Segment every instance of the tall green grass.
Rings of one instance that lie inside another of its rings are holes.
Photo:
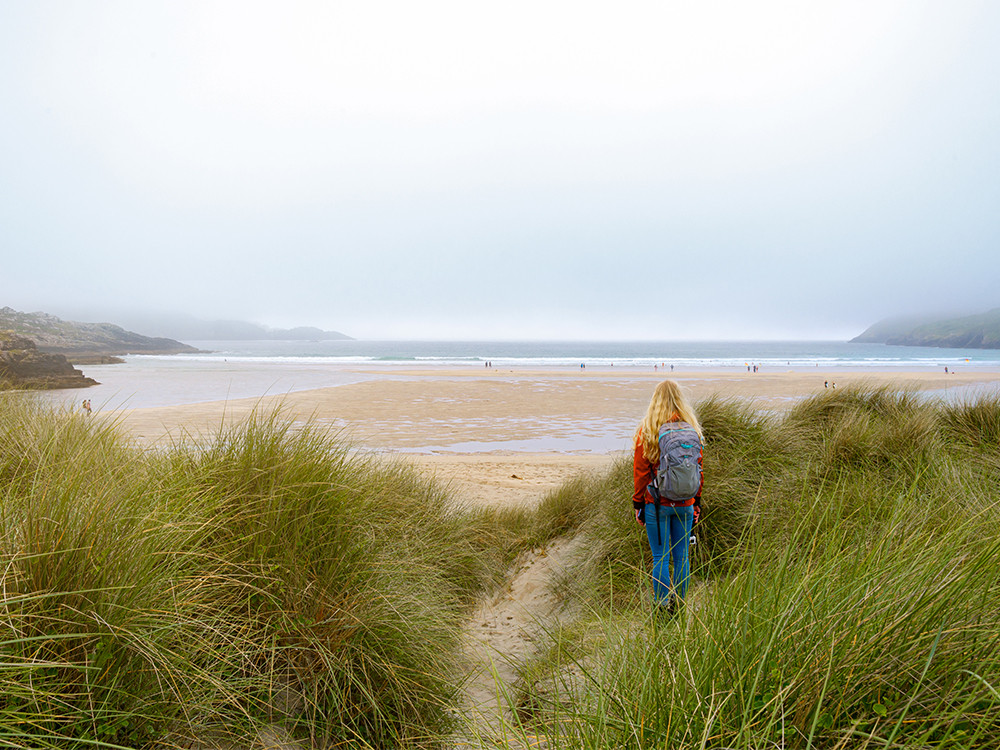
[[[662,748],[869,747],[995,748],[1000,719],[1000,401],[992,397],[957,405],[921,400],[910,394],[865,387],[826,393],[802,403],[782,417],[765,418],[738,403],[715,400],[699,405],[705,431],[705,518],[689,604],[678,618],[666,622],[654,616],[646,590],[648,563],[641,529],[631,522],[627,494],[609,495],[579,527],[590,551],[567,576],[589,615],[573,628],[555,636],[553,647],[526,670],[523,702],[533,719],[548,727],[553,746]],[[627,463],[616,467],[619,487],[627,484]]]
[[[264,727],[278,725],[308,747],[447,747],[460,683],[459,626],[477,596],[494,586],[517,552],[563,535],[581,535],[580,555],[558,586],[585,616],[551,636],[552,646],[525,669],[521,716],[555,748],[994,747],[1000,724],[1000,489],[1000,399],[949,405],[864,386],[823,393],[778,416],[765,417],[743,402],[712,398],[698,406],[705,433],[705,508],[689,605],[676,620],[655,619],[648,595],[648,546],[631,513],[631,463],[623,458],[604,476],[578,478],[552,494],[533,512],[465,508],[405,465],[358,454],[325,433],[292,425],[278,413],[258,414],[202,443],[146,452],[127,442],[113,423],[47,410],[20,396],[0,396],[0,747],[186,747],[201,742],[250,746]]]
[[[517,549],[517,540],[497,540],[482,531],[492,525],[487,515],[472,524],[437,487],[404,466],[349,453],[347,446],[311,428],[295,429],[276,414],[259,414],[196,448],[180,444],[161,452],[142,452],[127,442],[113,424],[45,409],[26,399],[3,397],[0,409],[0,541],[3,556],[0,649],[0,745],[13,747],[180,746],[211,737],[247,742],[264,726],[277,723],[316,748],[346,743],[361,747],[437,746],[451,728],[458,648],[458,621],[480,590],[492,586]]]

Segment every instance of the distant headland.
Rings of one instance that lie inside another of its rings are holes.
[[[199,352],[197,348],[177,340],[182,338],[192,341],[241,340],[354,340],[342,333],[311,327],[273,329],[253,323],[237,321],[204,321],[188,316],[161,316],[144,320],[139,326],[171,330],[175,336],[146,336],[112,323],[92,323],[69,321],[44,312],[27,313],[5,307],[0,310],[0,388],[68,388],[95,385],[95,381],[74,368],[74,364],[114,364],[124,362],[120,357],[131,354],[166,355]]]
[[[885,319],[873,325],[857,337],[851,339],[851,343],[882,343],[894,345],[975,349],[1000,349],[1000,307],[984,313],[953,318],[901,317]]]
[[[352,337],[337,331],[324,330],[310,326],[303,326],[287,329],[273,328],[250,322],[234,320],[203,320],[187,315],[174,314],[168,315],[143,315],[133,314],[124,316],[125,323],[135,329],[183,341],[272,341],[279,340],[302,341],[339,340],[353,340]]]
[[[129,354],[174,354],[198,351],[193,347],[169,338],[144,336],[111,323],[89,323],[68,321],[43,312],[24,313],[5,306],[0,311],[0,330],[6,330],[33,341],[39,352],[64,355],[68,360],[76,364],[110,363],[120,361],[118,357]]]

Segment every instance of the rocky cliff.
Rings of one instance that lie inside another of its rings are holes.
[[[0,388],[47,389],[87,387],[98,383],[72,366],[64,355],[40,352],[34,341],[9,331],[0,331]]]
[[[10,330],[35,342],[39,351],[66,355],[72,362],[103,363],[110,362],[109,357],[128,354],[174,354],[198,350],[173,339],[143,336],[110,323],[85,323],[65,321],[55,316],[40,312],[24,313],[6,307],[0,310],[0,330]]]

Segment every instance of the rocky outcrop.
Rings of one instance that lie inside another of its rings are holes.
[[[39,389],[55,389],[87,387],[98,383],[72,366],[64,355],[40,352],[34,341],[9,331],[0,331],[0,388]]]

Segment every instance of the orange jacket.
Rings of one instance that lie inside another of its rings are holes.
[[[648,485],[653,482],[657,467],[645,457],[640,428],[636,434],[634,453],[633,471],[634,489],[632,499],[634,510],[641,510],[646,503],[653,503],[654,499],[647,491]],[[667,503],[673,506],[689,506],[699,503],[704,480],[703,474],[701,484],[695,498],[685,502],[675,503]],[[678,421],[676,418],[669,421]]]

